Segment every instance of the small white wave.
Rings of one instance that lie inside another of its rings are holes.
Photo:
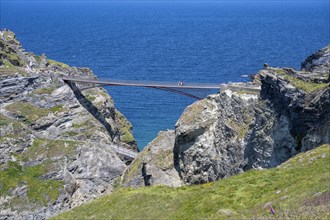
[[[242,75],[239,77],[247,78],[250,76],[248,75]]]

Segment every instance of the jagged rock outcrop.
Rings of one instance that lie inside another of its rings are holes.
[[[176,168],[186,183],[201,183],[211,181],[228,176],[232,173],[236,173],[243,170],[246,163],[244,159],[244,151],[242,147],[244,144],[244,137],[248,130],[249,126],[252,122],[254,113],[253,105],[257,100],[257,95],[247,95],[246,100],[233,93],[229,90],[219,95],[213,95],[186,108],[176,125],[176,133],[174,153],[174,159]]]
[[[164,174],[159,165],[164,158],[169,158],[168,154],[160,157],[163,151],[154,151],[160,149],[173,149],[174,166],[183,183],[194,184],[213,181],[252,169],[258,169],[275,167],[284,162],[299,152],[310,150],[324,143],[330,143],[330,124],[329,53],[329,46],[308,57],[302,65],[304,71],[297,71],[290,68],[272,68],[267,65],[254,78],[254,82],[246,84],[240,83],[221,85],[221,93],[210,96],[187,107],[176,124],[175,135],[170,132],[162,133],[141,152],[137,160],[126,170],[123,180],[123,186],[139,186],[160,184],[167,185],[173,185],[168,179],[168,175]]]
[[[296,141],[296,149],[299,151],[303,150],[304,151],[314,148],[321,143],[330,143],[330,134],[329,130],[330,126],[330,91],[329,82],[325,79],[319,83],[313,83],[313,81],[295,78],[295,74],[299,74],[299,72],[291,73],[291,70],[283,69],[279,71],[279,69],[270,69],[259,72],[262,82],[261,99],[268,101],[276,113],[288,117],[290,124],[290,132]],[[321,74],[319,78],[324,78]],[[314,77],[313,73],[310,74]]]
[[[111,191],[113,182],[121,175],[130,159],[117,154],[114,150],[121,146],[136,151],[137,147],[131,132],[131,125],[122,114],[115,109],[113,101],[103,88],[88,88],[88,85],[77,85],[63,82],[62,76],[69,75],[78,75],[91,78],[95,78],[91,70],[83,68],[70,67],[66,64],[47,59],[45,55],[39,56],[24,51],[13,33],[9,31],[0,31],[0,167],[0,219],[43,219],[78,205],[89,200]]]
[[[174,162],[176,169],[184,182],[190,184],[203,183],[227,177],[252,168],[257,169],[275,167],[299,152],[312,149],[324,143],[330,143],[330,118],[329,57],[329,46],[308,58],[303,64],[304,72],[296,71],[289,68],[273,68],[266,66],[264,70],[260,71],[257,77],[261,84],[260,94],[246,90],[237,91],[227,90],[197,102],[188,107],[177,122],[175,131]]]
[[[174,168],[173,157],[173,150],[174,144],[175,134],[173,130],[168,130],[166,131],[161,131],[153,141],[149,143],[132,163],[127,169],[123,175],[121,183],[122,186],[128,186],[135,187],[155,185],[165,185],[175,187],[182,185],[182,182],[178,174]]]
[[[10,78],[2,80],[0,86],[0,101],[1,103],[9,100],[14,98],[27,91],[31,91],[36,88],[33,87],[34,81],[38,78],[36,77],[12,77],[14,78]]]
[[[304,62],[301,65],[301,69],[309,72],[324,73],[329,75],[330,64],[329,59],[330,61],[330,45],[329,45],[326,47],[321,49],[315,53],[306,58]]]

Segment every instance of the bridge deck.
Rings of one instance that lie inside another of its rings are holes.
[[[64,82],[65,81],[69,81],[83,83],[89,83],[102,85],[121,86],[145,87],[154,88],[171,88],[192,89],[218,89],[220,88],[220,84],[205,83],[185,83],[182,85],[178,85],[178,83],[165,82],[161,82],[139,81],[135,81],[113,80],[106,80],[90,79],[75,77],[71,77],[67,76],[69,77],[63,77]]]

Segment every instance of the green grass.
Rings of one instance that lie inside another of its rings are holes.
[[[141,174],[142,164],[144,162],[144,158],[147,154],[148,156],[148,151],[145,150],[141,152],[138,155],[132,162],[128,168],[122,176],[122,183],[125,184],[130,181],[133,177],[142,175]]]
[[[47,94],[47,95],[52,93],[56,88],[57,87],[47,87],[45,88],[41,88],[34,91],[33,92],[34,94],[41,95]]]
[[[93,120],[93,118],[90,118],[81,123],[73,123],[72,125],[72,129],[61,134],[65,137],[68,136],[74,137],[72,136],[74,136],[78,139],[82,139],[80,140],[87,139],[91,139],[95,134],[95,132],[104,129],[101,127],[97,126]],[[85,116],[86,115],[82,116],[85,117]]]
[[[50,111],[47,109],[41,108],[34,106],[29,103],[21,102],[16,102],[12,104],[11,104],[6,107],[7,110],[13,112],[16,116],[25,118],[23,119],[25,123],[30,124],[40,118],[44,117],[48,115]]]
[[[62,111],[64,109],[63,105],[56,105],[58,106],[51,107],[50,110],[55,113],[58,112]]]
[[[70,67],[70,66],[64,63],[49,59],[46,61],[51,65],[59,66],[65,69],[69,69]]]
[[[0,57],[2,57],[2,59],[7,61],[11,64],[15,66],[23,66],[24,64],[24,63],[19,57],[16,53],[8,52],[3,51],[5,50],[1,50],[0,53]],[[8,64],[7,65],[8,67]]]
[[[132,134],[131,129],[132,131],[132,126],[127,120],[120,112],[116,110],[115,112],[116,116],[116,121],[118,125],[120,131],[120,135],[121,141],[128,144],[133,143],[135,143],[135,140]]]
[[[305,81],[297,78],[287,73],[289,72],[283,69],[272,69],[278,74],[283,76],[285,80],[286,80],[291,83],[291,84],[297,88],[305,91],[309,93],[311,93],[330,87],[330,83],[315,83],[311,81]]]
[[[239,95],[259,95],[259,92],[255,91],[251,91],[242,89],[243,90],[241,90],[237,92],[235,92]]]
[[[33,142],[32,146],[31,146],[26,150],[20,154],[16,156],[21,160],[25,162],[38,160],[40,158],[46,158],[50,159],[60,157],[73,155],[79,143],[80,142],[72,141],[48,140],[38,139],[35,139]]]
[[[135,142],[135,140],[133,136],[130,132],[130,131],[123,129],[121,129],[121,133],[122,132],[125,134],[121,136],[121,141],[125,143],[129,143],[127,144]]]
[[[73,128],[77,128],[77,129],[85,127],[91,127],[92,125],[88,122],[90,121],[84,121],[84,122],[79,124],[73,123],[72,126]]]
[[[39,63],[40,65],[41,60],[41,56],[37,55],[35,55],[35,58],[38,64]]]
[[[7,60],[3,60],[3,65],[8,68],[14,68],[14,70],[17,70],[18,68],[12,64]]]
[[[287,80],[291,83],[297,88],[301,89],[309,93],[311,93],[324,89],[328,87],[330,87],[330,83],[321,83],[307,82],[296,78],[288,75],[284,77]]]
[[[207,108],[211,110],[215,107],[210,103],[211,102],[207,99],[204,99],[194,103],[186,108],[184,112],[181,116],[179,120],[183,123],[186,124],[195,123],[196,119],[198,119],[202,117],[202,112]]]
[[[96,97],[90,94],[86,94],[85,97],[89,102],[92,102],[96,100]]]
[[[282,167],[258,171],[253,170],[215,182],[206,184],[173,188],[163,186],[145,187],[136,189],[126,188],[117,191],[110,195],[104,196],[96,200],[55,217],[54,219],[225,219],[229,217],[236,219],[257,217],[262,218],[272,217],[264,205],[270,201],[277,212],[275,217],[288,216],[301,216],[305,219],[315,218],[320,219],[330,217],[328,200],[319,205],[306,205],[308,200],[316,200],[330,192],[330,145],[325,145],[314,150],[299,155],[285,163]],[[309,211],[311,206],[316,213]]]
[[[41,118],[46,116],[50,113],[56,113],[65,110],[65,109],[62,105],[58,105],[47,109],[48,108],[40,108],[29,103],[23,102],[16,102],[7,106],[6,109],[11,112],[14,113],[16,117],[22,117],[25,124],[31,124]]]
[[[0,115],[0,127],[3,126],[8,126],[10,124],[11,120],[5,117],[1,114]]]
[[[1,46],[0,54],[0,58],[4,65],[8,67],[11,66],[23,66],[26,64],[25,63],[17,54],[17,53],[12,45],[13,44],[19,45],[19,42],[15,39],[15,35],[13,33],[4,31],[6,32],[3,32],[3,36],[4,40],[2,39],[0,39],[0,48]]]
[[[13,153],[12,156],[16,158],[16,162],[9,162],[0,166],[0,196],[6,196],[11,195],[11,191],[16,188],[25,185],[27,186],[27,197],[30,204],[45,206],[46,205],[57,200],[60,190],[63,189],[63,181],[58,180],[44,179],[42,176],[50,172],[59,172],[63,163],[63,158],[74,154],[80,142],[70,141],[49,140],[35,139],[32,145],[21,153]],[[14,206],[13,209],[19,209],[26,201],[24,203],[24,196],[16,197],[10,200],[10,206]],[[40,161],[40,164],[31,166],[22,166],[23,163],[31,162],[34,161]]]
[[[63,133],[62,136],[67,136],[72,137],[78,135],[78,133],[73,131],[67,131]]]
[[[63,182],[56,180],[42,180],[41,177],[45,172],[45,165],[41,164],[31,167],[22,167],[19,163],[15,162],[9,162],[6,169],[0,172],[1,179],[0,180],[0,196],[4,196],[9,195],[9,190],[25,184],[27,185],[27,195],[30,202],[37,204],[44,205],[50,202],[55,202],[59,195],[59,190],[63,188]]]
[[[3,76],[11,76],[17,73],[22,75],[26,77],[27,75],[28,77],[28,74],[20,68],[13,65],[9,62],[7,60],[3,60],[3,64],[4,65],[0,66],[0,77]]]
[[[143,159],[142,161],[144,154],[143,156],[144,151],[142,151],[136,159],[132,161],[132,162],[129,168],[123,175],[123,181],[124,183],[131,178],[135,176],[137,176],[141,174],[141,170],[142,166],[141,166],[143,161]]]

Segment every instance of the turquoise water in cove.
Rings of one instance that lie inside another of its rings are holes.
[[[266,62],[273,66],[286,66],[298,68],[305,57],[329,43],[329,1],[293,2],[236,2],[62,2],[1,1],[0,28],[8,28],[16,33],[24,48],[37,54],[45,53],[48,58],[58,60],[74,66],[90,67],[97,76],[125,80],[132,80],[204,82],[218,83],[233,81],[247,81],[241,75],[256,73]],[[160,130],[173,129],[176,122],[185,107],[195,101],[187,97],[151,89],[120,87],[106,87],[115,102],[116,107],[131,121],[134,127],[133,131],[140,149],[155,137]]]

